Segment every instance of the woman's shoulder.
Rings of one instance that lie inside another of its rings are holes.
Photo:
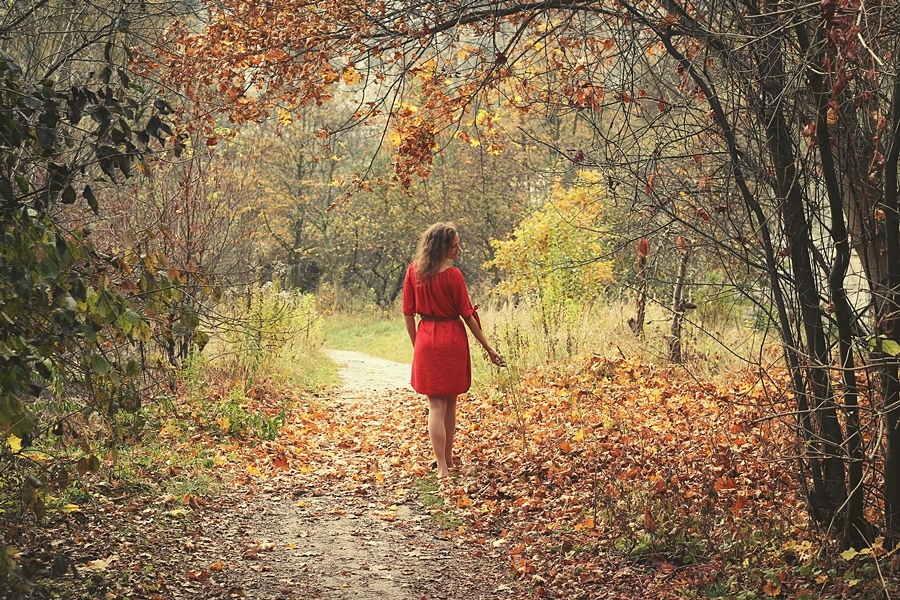
[[[447,269],[444,272],[450,279],[464,283],[465,283],[465,277],[463,273],[457,266],[452,266]]]

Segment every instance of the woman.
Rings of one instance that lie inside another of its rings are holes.
[[[429,434],[436,459],[438,478],[445,478],[454,466],[452,450],[456,427],[456,403],[458,395],[467,391],[471,383],[471,363],[464,321],[495,365],[503,366],[503,360],[487,341],[469,297],[461,270],[451,265],[458,257],[460,250],[459,236],[453,223],[435,223],[426,230],[419,241],[414,261],[407,269],[403,293],[403,311],[409,336],[414,348],[411,382],[413,389],[429,398]],[[421,319],[416,327],[417,313]]]

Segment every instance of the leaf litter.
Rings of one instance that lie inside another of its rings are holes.
[[[273,387],[247,392],[257,410],[275,413],[288,397],[292,404],[276,439],[243,441],[209,434],[201,441],[215,451],[214,469],[232,488],[210,499],[197,495],[149,497],[106,486],[102,501],[87,509],[48,515],[40,536],[34,528],[19,531],[20,560],[38,573],[53,570],[60,598],[127,598],[558,598],[661,599],[749,590],[758,596],[799,596],[827,590],[835,597],[858,597],[857,582],[810,568],[798,575],[797,560],[809,567],[823,541],[805,534],[805,510],[791,469],[778,459],[792,455],[790,423],[764,417],[786,399],[769,397],[752,374],[740,374],[732,383],[708,384],[633,360],[594,357],[557,376],[535,373],[497,378],[488,391],[460,398],[457,446],[461,466],[446,483],[435,483],[426,428],[425,400],[404,387],[409,366],[367,362],[364,356],[345,355],[344,389],[325,398],[298,397],[295,389]]]

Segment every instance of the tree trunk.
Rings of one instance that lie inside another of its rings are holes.
[[[648,290],[646,274],[646,268],[647,258],[649,254],[649,244],[644,237],[637,243],[638,257],[636,265],[637,275],[637,316],[633,319],[629,319],[628,323],[635,335],[642,336],[644,328]]]
[[[827,117],[827,98],[822,83],[822,78],[814,69],[810,69],[809,79],[817,100],[816,133],[827,197],[829,201],[832,241],[835,248],[835,257],[828,278],[831,302],[834,311],[838,332],[839,355],[843,387],[847,453],[849,457],[848,472],[848,496],[845,509],[843,538],[846,547],[860,547],[869,542],[867,526],[864,517],[862,434],[860,430],[858,396],[853,348],[854,322],[853,312],[844,285],[847,272],[850,264],[851,250],[843,209],[843,199],[832,152],[831,137]]]
[[[878,304],[876,335],[883,335],[895,341],[900,340],[900,211],[900,200],[898,196],[898,161],[900,157],[900,77],[894,82],[892,104],[892,129],[891,144],[886,157],[884,206],[885,252],[887,256],[887,289],[884,294],[884,302]],[[900,427],[900,381],[898,377],[897,357],[882,356],[881,379],[887,443],[884,470],[885,520],[889,534],[893,537],[900,535]]]
[[[678,250],[681,254],[673,292],[673,317],[669,342],[669,360],[675,363],[681,363],[683,359],[682,352],[682,329],[687,303],[684,297],[686,272],[691,253],[691,244],[679,236]]]
[[[807,347],[809,366],[808,372],[813,402],[811,408],[818,421],[819,431],[818,447],[809,448],[814,454],[818,451],[822,466],[823,486],[824,497],[811,496],[810,501],[813,517],[820,523],[831,524],[843,508],[847,495],[842,450],[843,434],[834,402],[833,391],[828,374],[830,360],[819,308],[819,291],[812,266],[811,256],[813,248],[805,212],[804,197],[797,174],[792,135],[781,104],[785,96],[781,43],[777,36],[769,36],[758,61],[762,94],[761,117],[766,124],[767,142],[775,171],[777,197],[782,201],[781,212],[789,250],[790,264]],[[774,15],[767,20],[773,31],[777,30]]]

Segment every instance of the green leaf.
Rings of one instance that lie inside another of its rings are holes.
[[[194,342],[196,345],[198,350],[202,351],[209,341],[209,335],[204,332],[200,330],[196,330],[194,336]]]
[[[900,344],[893,340],[889,339],[884,336],[877,336],[869,340],[868,349],[871,353],[879,350],[885,354],[891,356],[896,356],[900,355]]]
[[[894,340],[888,339],[881,339],[881,351],[890,356],[896,356],[900,355],[900,344]]]
[[[71,185],[65,187],[62,193],[62,203],[67,204],[74,204],[76,197],[76,193],[74,189]]]
[[[85,324],[82,329],[82,332],[84,336],[86,341],[90,343],[96,343],[98,338],[98,332],[95,328],[88,324]]]
[[[84,189],[82,194],[92,211],[96,214],[98,213],[98,203],[96,198],[94,194],[89,185],[86,185]]]
[[[141,372],[141,366],[139,362],[131,358],[127,363],[126,368],[126,375],[129,377],[137,377]]]
[[[142,320],[137,324],[133,328],[131,336],[138,341],[146,342],[150,342],[152,335],[150,328],[146,321]]]
[[[98,295],[95,306],[95,311],[97,315],[103,323],[108,324],[115,322],[118,312],[114,300],[108,291],[103,288]]]
[[[108,374],[110,369],[110,365],[106,358],[99,354],[93,353],[91,359],[91,368],[95,373],[100,375],[104,375]]]

